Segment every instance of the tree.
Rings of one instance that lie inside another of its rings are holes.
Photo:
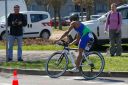
[[[50,0],[50,4],[52,7],[54,11],[54,14],[55,22],[56,23],[56,18],[58,14],[59,22],[59,29],[62,30],[61,17],[61,13],[60,13],[62,6],[66,4],[67,0]],[[55,24],[55,28],[57,28],[56,24]]]
[[[86,8],[87,16],[86,20],[90,20],[90,16],[92,13],[94,4],[94,0],[73,0],[74,3],[79,5],[83,8],[84,6]],[[81,11],[82,11],[82,10],[81,9]]]
[[[42,5],[40,6],[44,6],[46,12],[47,10],[48,12],[48,7],[50,3],[50,0],[36,0],[37,4]]]
[[[35,0],[25,0],[27,6],[31,5],[34,1]]]
[[[127,4],[128,2],[128,0],[124,0],[126,1]]]
[[[29,5],[30,5],[32,1],[30,0],[25,0],[26,4]]]
[[[87,14],[87,19],[85,20],[90,20],[90,15],[92,14],[94,6],[94,0],[83,0],[83,4],[86,8]]]
[[[25,1],[27,5],[31,5],[32,4],[34,0],[25,0]]]

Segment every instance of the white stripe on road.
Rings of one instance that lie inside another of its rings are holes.
[[[88,82],[86,79],[85,81],[83,77],[68,77],[70,78],[65,78],[65,80],[84,80],[79,82],[91,84],[99,84],[103,82],[98,81],[93,81],[89,80]]]
[[[110,83],[106,84],[103,85],[128,85],[128,84],[124,83]]]
[[[80,80],[84,78],[81,77],[67,77],[63,79],[67,80]]]
[[[82,81],[80,82],[91,84],[100,84],[104,82],[96,81],[92,81],[88,80],[90,81]]]
[[[0,83],[0,85],[12,85],[10,84],[4,83]]]

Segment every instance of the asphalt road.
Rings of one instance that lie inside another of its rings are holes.
[[[47,76],[41,76],[25,75],[18,75],[19,85],[128,85],[128,78],[114,78],[108,77],[98,78],[94,80],[84,80],[83,77],[72,77],[70,76],[62,77],[55,79],[50,78]],[[1,73],[0,74],[0,85],[12,85],[11,83],[13,78],[11,74]]]

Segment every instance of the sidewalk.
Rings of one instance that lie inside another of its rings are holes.
[[[42,59],[47,59],[48,57],[49,56],[56,51],[23,51],[23,57],[24,61],[36,61]],[[6,51],[4,50],[0,50],[0,62],[5,62],[6,60]],[[17,52],[18,51],[14,50],[14,55],[13,53],[14,57],[13,55],[13,61],[17,61]]]

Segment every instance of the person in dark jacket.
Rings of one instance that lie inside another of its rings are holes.
[[[15,40],[17,40],[18,48],[17,54],[18,58],[18,61],[23,61],[22,56],[22,45],[23,31],[23,26],[26,26],[27,25],[27,21],[24,15],[20,13],[19,14],[20,8],[20,6],[16,5],[14,7],[14,13],[11,13],[8,18],[8,25],[10,28],[10,30],[8,40],[8,61],[12,61],[13,57],[13,45]]]

